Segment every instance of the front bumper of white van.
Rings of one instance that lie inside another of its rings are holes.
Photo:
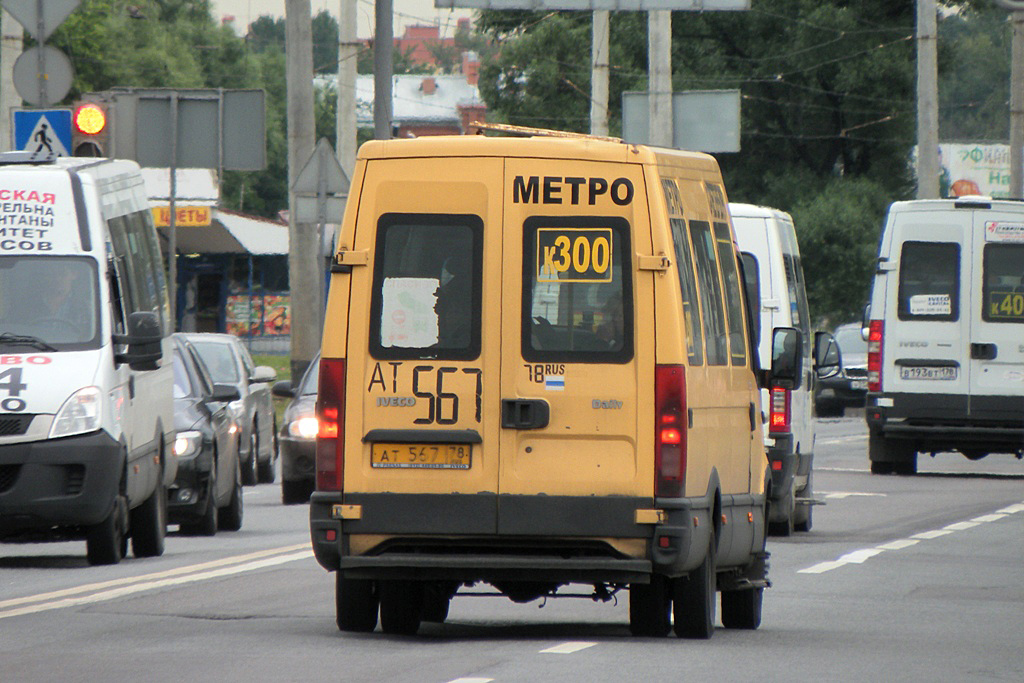
[[[99,431],[88,434],[58,439],[0,445],[0,537],[55,528],[79,527],[98,523],[108,515],[116,495],[124,466],[123,448],[105,432]]]

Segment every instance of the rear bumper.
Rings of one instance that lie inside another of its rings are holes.
[[[315,481],[315,440],[303,439],[298,439],[288,436],[279,436],[281,471],[282,480],[291,481]]]
[[[888,439],[913,442],[917,451],[945,451],[953,449],[972,449],[981,451],[1018,453],[1024,450],[1024,396],[973,396],[933,394],[885,393],[873,393],[868,396],[866,419],[870,430]]]
[[[120,486],[124,464],[124,452],[120,445],[105,432],[100,431],[81,436],[0,446],[0,535],[47,530],[51,528],[85,526],[101,522],[109,513]]]
[[[661,506],[660,521],[637,522],[637,510],[653,510],[654,500],[625,497],[500,496],[496,494],[345,494],[314,492],[310,502],[311,537],[315,556],[323,568],[359,578],[445,579],[462,581],[647,582],[653,573],[677,576],[699,565],[710,536],[710,508],[699,501],[675,500]],[[353,535],[373,535],[383,541],[363,554],[355,554],[349,549]],[[608,541],[634,541],[634,547],[643,547],[642,556],[625,556]]]
[[[805,491],[812,464],[813,455],[809,453],[800,454],[795,452],[794,438],[792,434],[772,434],[776,444],[767,450],[772,482],[769,510],[769,521],[774,522],[786,521],[789,507],[785,505],[786,499],[792,491],[798,498]]]

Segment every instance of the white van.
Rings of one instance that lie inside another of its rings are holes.
[[[869,431],[869,455],[872,473],[916,473],[917,454],[958,450],[973,461],[994,452],[1024,456],[1024,203],[976,196],[956,199],[897,202],[890,207],[881,240],[867,323],[869,389],[866,414]]]
[[[756,264],[745,258],[744,265],[748,271],[756,266],[761,294],[761,329],[770,330],[776,327],[792,327],[801,331],[804,347],[802,355],[804,380],[797,389],[780,388],[761,389],[762,411],[769,425],[765,435],[765,447],[771,467],[772,481],[769,516],[769,532],[778,535],[790,535],[793,530],[808,531],[812,525],[812,472],[815,429],[812,415],[814,384],[809,313],[798,243],[791,215],[776,209],[731,202],[729,206],[739,250],[754,257]],[[761,335],[758,351],[762,368],[771,365],[771,335]]]
[[[0,540],[27,536],[85,537],[90,564],[114,564],[125,555],[130,536],[135,557],[162,555],[166,525],[166,487],[174,480],[171,331],[163,262],[139,168],[134,162],[76,158],[37,162],[24,153],[0,154]]]

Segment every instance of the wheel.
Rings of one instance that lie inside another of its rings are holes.
[[[257,478],[259,483],[273,483],[276,478],[276,460],[277,450],[272,442],[271,453],[266,462],[259,462],[257,456]],[[257,455],[258,453],[258,445],[259,441],[257,436]],[[257,429],[257,425],[254,424],[254,433]]]
[[[685,577],[680,577],[673,580],[673,605],[674,627],[676,635],[681,638],[708,639],[713,635],[715,624],[715,611],[717,599],[716,590],[716,547],[714,530],[712,529],[707,552],[700,566]]]
[[[414,635],[419,628],[422,618],[424,599],[424,587],[422,582],[412,581],[389,580],[378,582],[380,606],[380,620],[382,629],[386,634],[405,635]]]
[[[376,627],[378,619],[378,606],[379,602],[375,584],[372,580],[346,578],[338,571],[336,577],[336,620],[339,630],[350,632],[372,632]]]
[[[281,483],[282,495],[282,503],[286,505],[299,504],[308,502],[314,488],[313,482],[306,480],[293,481],[282,479]]]
[[[794,530],[802,532],[807,532],[811,530],[813,523],[812,515],[814,506],[808,503],[796,505],[794,517]],[[799,497],[805,499],[809,499],[813,498],[813,470],[808,475],[807,483],[803,490],[799,492]]]
[[[872,474],[891,474],[912,475],[917,473],[917,453],[913,442],[897,441],[887,439],[873,430],[869,434],[869,456]]]
[[[723,592],[721,595],[722,623],[725,628],[754,630],[758,628],[761,622],[763,595],[763,588],[750,588],[741,590]]]
[[[181,532],[186,535],[214,536],[218,528],[218,509],[216,505],[215,494],[215,474],[213,474],[208,485],[208,489],[206,497],[206,503],[203,513],[199,519],[193,522],[180,524]]]
[[[453,593],[457,588],[457,583],[453,586],[443,582],[434,582],[426,584],[424,591],[423,621],[435,623],[444,623],[447,618]]]
[[[87,558],[90,565],[111,565],[119,563],[127,553],[127,536],[126,532],[127,512],[127,502],[123,495],[118,495],[113,504],[111,511],[103,521],[88,527],[86,536]]]
[[[218,526],[219,530],[236,531],[241,530],[243,518],[243,489],[241,475],[236,467],[235,485],[228,505],[219,509],[218,516]]]
[[[242,468],[242,481],[243,485],[250,486],[258,484],[258,436],[253,425],[249,441],[249,454]]]
[[[162,470],[158,475],[158,483],[151,495],[139,506],[130,512],[130,527],[133,553],[135,557],[153,557],[162,555],[164,550],[167,521],[167,500],[166,487],[162,482]]]
[[[669,589],[669,581],[666,577],[659,575],[652,575],[650,584],[630,584],[629,591],[630,632],[635,636],[652,637],[665,637],[671,629],[670,621],[671,600]]]

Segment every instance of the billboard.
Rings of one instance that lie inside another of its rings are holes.
[[[1010,148],[1008,144],[986,143],[940,143],[939,148],[940,176],[940,197],[957,197],[967,195],[982,195],[994,198],[1008,198],[1010,194]]]

